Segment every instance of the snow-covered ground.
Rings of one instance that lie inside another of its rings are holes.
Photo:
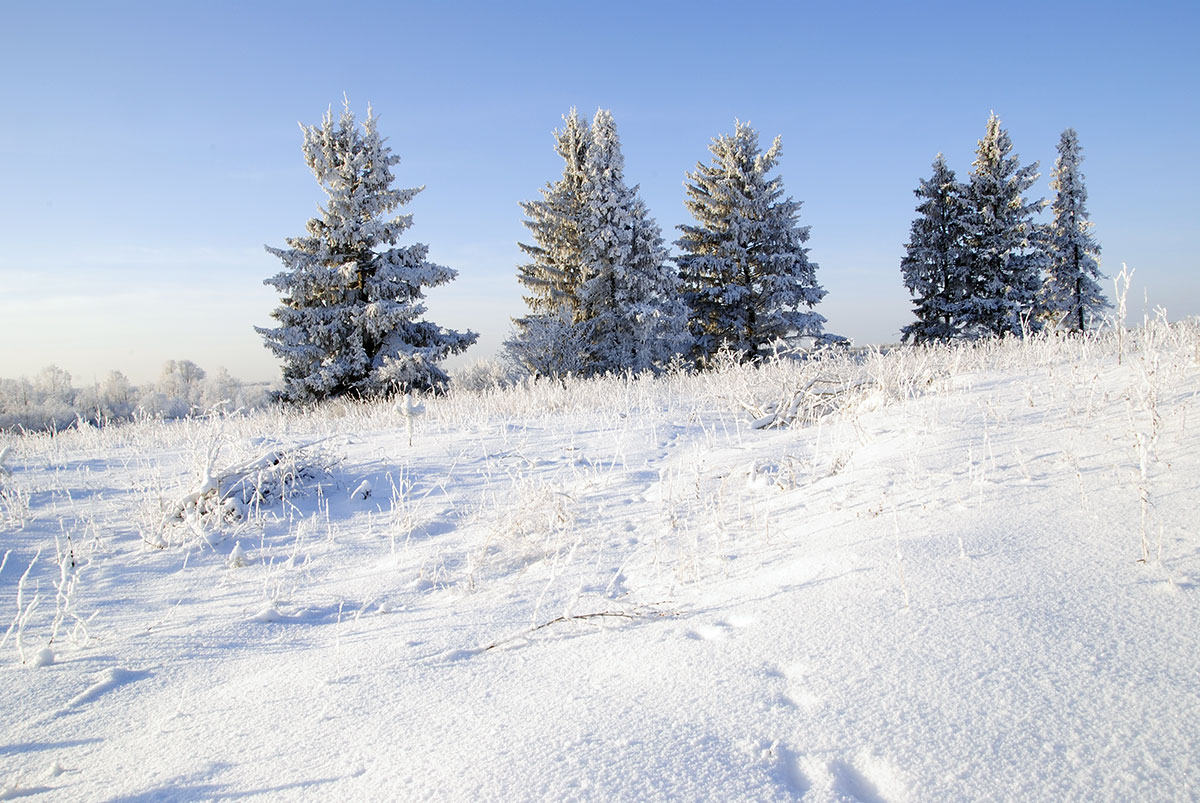
[[[419,418],[382,403],[8,438],[0,489],[0,628],[13,624],[0,647],[0,799],[77,800],[307,799],[312,800],[1196,800],[1200,787],[1200,326],[1153,324],[1120,340],[1035,340],[725,369],[710,375],[562,382],[425,399]]]

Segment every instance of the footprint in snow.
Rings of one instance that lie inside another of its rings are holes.
[[[777,741],[767,742],[765,740],[758,745],[760,760],[770,768],[771,774],[779,785],[783,787],[790,795],[797,799],[803,798],[812,787],[812,783],[802,769],[800,756],[794,751]]]
[[[785,704],[808,709],[816,706],[821,703],[821,698],[811,690],[809,678],[812,673],[811,665],[806,662],[798,662],[782,667],[768,667],[765,673],[768,677],[775,678],[783,681],[785,689],[776,699]]]
[[[722,640],[727,637],[726,629],[718,624],[700,624],[686,633],[687,637],[696,640],[715,641]]]
[[[723,640],[729,636],[733,630],[748,627],[756,622],[753,618],[739,615],[735,615],[723,620],[718,620],[710,624],[698,624],[691,630],[687,631],[685,635],[689,638],[698,640],[713,641]]]
[[[907,786],[897,768],[887,760],[871,752],[863,751],[857,757],[854,764],[841,758],[830,763],[829,770],[833,777],[835,791],[851,800],[861,803],[892,803],[909,799]]]
[[[103,695],[124,685],[149,677],[151,672],[143,670],[132,670],[120,668],[111,668],[104,673],[88,688],[69,702],[67,708],[74,708],[91,703]]]

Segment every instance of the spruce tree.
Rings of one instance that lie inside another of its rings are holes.
[[[1012,143],[1007,131],[1001,128],[999,119],[993,112],[988,122],[985,137],[979,141],[967,191],[969,272],[965,296],[957,311],[961,331],[968,336],[1019,334],[1039,326],[1041,307],[1039,301],[1043,280],[1045,257],[1043,228],[1033,220],[1044,205],[1044,200],[1026,201],[1023,194],[1038,180],[1038,162],[1022,168],[1017,155],[1011,155]]]
[[[439,388],[448,378],[436,364],[450,354],[460,352],[476,341],[477,334],[444,329],[421,318],[425,312],[423,288],[451,282],[457,272],[426,260],[427,245],[395,246],[401,234],[412,225],[412,215],[388,216],[424,188],[394,189],[391,167],[400,161],[377,131],[377,119],[371,110],[359,129],[347,102],[337,121],[329,109],[319,126],[302,126],[304,159],[329,199],[307,226],[307,236],[286,239],[288,248],[266,248],[283,262],[286,269],[265,281],[283,294],[282,303],[272,314],[280,326],[256,329],[283,363],[283,398],[300,403],[343,395],[370,396],[393,392]]]
[[[678,291],[678,276],[668,265],[668,255],[660,228],[649,214],[635,187],[629,187],[624,181],[624,162],[613,117],[608,110],[598,110],[591,126],[591,141],[586,153],[583,192],[583,213],[579,233],[582,258],[577,317],[589,345],[589,372],[652,370],[665,364],[682,349],[686,339],[687,315]]]
[[[573,107],[564,118],[564,128],[554,131],[555,150],[564,161],[563,176],[541,189],[542,199],[520,203],[528,219],[523,223],[533,236],[533,244],[518,243],[518,247],[531,259],[517,268],[517,278],[527,291],[523,298],[530,313],[514,320],[514,330],[504,344],[503,355],[518,369],[531,374],[552,375],[579,371],[586,362],[583,332],[577,331],[578,297],[583,257],[580,230],[584,201],[585,165],[590,138],[588,125]]]
[[[965,188],[957,179],[940,152],[934,161],[931,178],[922,181],[914,192],[921,200],[916,209],[921,215],[912,222],[910,237],[901,265],[904,284],[914,299],[914,310],[917,320],[902,329],[903,341],[923,342],[952,339],[959,334],[959,323],[956,313],[964,299],[966,288],[965,262],[966,216]]]
[[[530,262],[518,267],[518,280],[530,292],[524,299],[533,313],[551,312],[565,306],[573,310],[575,306],[582,259],[579,229],[584,203],[583,190],[590,133],[587,123],[580,118],[576,109],[572,108],[564,118],[564,128],[554,132],[555,150],[565,161],[561,180],[542,188],[542,200],[520,203],[529,219],[523,223],[533,234],[534,244],[517,243],[519,247],[531,258]]]
[[[523,371],[540,374],[593,373],[622,370],[646,371],[669,361],[686,339],[686,311],[679,297],[677,276],[669,268],[661,231],[649,214],[635,187],[625,185],[623,157],[611,112],[599,109],[590,128],[573,108],[555,135],[556,150],[565,162],[562,179],[542,189],[542,199],[521,204],[535,243],[518,245],[532,260],[518,267],[518,280],[529,292],[524,297],[530,313],[514,321],[515,331],[505,343],[504,355]]]
[[[768,177],[782,153],[778,136],[766,152],[760,150],[757,132],[747,124],[735,122],[735,134],[718,136],[711,142],[712,164],[698,163],[695,171],[687,175],[685,204],[697,224],[678,226],[683,235],[675,242],[684,253],[677,260],[696,342],[695,353],[702,362],[722,348],[732,349],[751,361],[762,355],[776,341],[798,335],[820,335],[825,318],[811,309],[826,295],[815,279],[816,264],[807,259],[809,227],[797,225],[800,203],[784,195],[782,177]]]
[[[1077,134],[1073,128],[1068,128],[1061,135],[1051,187],[1057,193],[1052,205],[1053,218],[1048,235],[1048,278],[1046,291],[1046,306],[1050,314],[1069,330],[1082,332],[1089,326],[1101,310],[1110,305],[1102,293],[1098,281],[1101,277],[1098,258],[1101,249],[1091,234],[1091,223],[1086,209],[1087,191],[1079,167],[1082,157]]]

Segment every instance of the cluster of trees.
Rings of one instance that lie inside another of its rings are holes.
[[[562,179],[543,188],[542,199],[522,204],[535,243],[521,246],[531,261],[518,269],[530,313],[516,320],[504,353],[526,373],[547,375],[657,369],[682,356],[701,362],[721,349],[732,349],[752,360],[782,336],[820,333],[824,319],[810,309],[823,296],[804,246],[809,230],[796,224],[800,204],[783,196],[782,181],[767,175],[780,157],[779,139],[763,153],[753,129],[738,122],[735,133],[712,141],[713,163],[688,174],[688,206],[698,222],[682,228],[681,255],[673,266],[660,229],[634,187],[626,183],[619,140],[611,113],[600,109],[589,126],[572,110],[554,141],[565,163]],[[329,110],[319,126],[302,126],[304,158],[330,200],[307,225],[307,236],[287,239],[287,247],[266,249],[284,263],[284,270],[265,281],[282,293],[282,304],[272,313],[279,326],[257,330],[283,363],[282,399],[303,403],[340,395],[368,396],[440,388],[448,379],[436,363],[476,342],[475,333],[450,331],[424,320],[424,289],[455,279],[456,271],[426,261],[426,245],[396,246],[399,236],[412,225],[411,215],[389,216],[423,189],[393,190],[391,167],[399,161],[380,135],[372,111],[359,127],[347,104],[337,121]]]
[[[234,379],[223,366],[211,375],[190,360],[171,360],[164,363],[158,381],[135,387],[120,371],[112,371],[101,381],[79,388],[73,387],[71,374],[56,366],[47,366],[33,378],[0,379],[0,430],[19,428],[30,430],[60,430],[82,421],[97,425],[132,419],[136,415],[160,418],[179,418],[212,409],[222,404],[229,410],[260,405],[266,401],[266,389],[246,386]]]
[[[824,317],[812,310],[824,295],[808,253],[809,227],[798,225],[800,203],[785,195],[781,177],[770,175],[782,153],[778,136],[764,152],[754,129],[743,123],[710,142],[711,161],[686,174],[686,206],[696,222],[679,226],[678,257],[670,257],[661,230],[624,174],[624,162],[612,112],[598,109],[590,125],[573,108],[553,138],[564,163],[562,178],[543,187],[541,199],[521,204],[534,243],[519,245],[530,260],[517,268],[529,313],[517,319],[503,351],[511,364],[528,375],[553,375],[658,370],[680,360],[703,366],[723,350],[754,361],[790,338],[822,336]],[[424,289],[454,280],[457,271],[428,261],[426,244],[396,245],[413,216],[394,213],[424,188],[394,189],[391,168],[399,161],[381,136],[372,110],[359,126],[347,102],[336,121],[330,108],[319,126],[302,126],[304,159],[329,199],[301,237],[287,239],[287,248],[266,247],[285,267],[265,282],[282,293],[276,327],[256,329],[283,363],[282,399],[302,403],[343,395],[370,396],[443,387],[449,379],[437,363],[475,343],[476,333],[451,331],[425,320]],[[921,199],[901,267],[904,283],[914,297],[915,321],[903,329],[903,339],[917,342],[1018,334],[1052,325],[1082,332],[1108,304],[1099,288],[1099,248],[1090,232],[1080,148],[1074,129],[1063,131],[1051,187],[1057,192],[1050,225],[1035,221],[1046,202],[1024,198],[1038,177],[1038,163],[1021,167],[1008,134],[992,114],[967,183],[959,182],[940,153],[915,193]],[[0,428],[62,428],[79,419],[98,423],[126,419],[138,412],[175,419],[226,401],[244,407],[247,394],[223,369],[210,379],[194,362],[168,361],[157,384],[138,390],[118,371],[90,388],[74,389],[68,373],[51,365],[34,379],[0,380]]]
[[[1051,188],[1056,191],[1052,221],[1048,226],[1034,220],[1046,205],[1042,199],[1026,200],[1025,194],[1038,178],[1038,162],[1022,167],[996,114],[991,115],[968,181],[961,184],[940,153],[934,161],[931,178],[921,181],[915,193],[921,200],[901,265],[904,284],[914,298],[915,321],[902,329],[904,340],[918,342],[1019,334],[1052,325],[1079,332],[1091,327],[1108,303],[1100,290],[1099,249],[1090,231],[1078,136],[1072,128],[1062,132]]]
[[[711,142],[712,163],[687,174],[685,203],[697,223],[679,227],[681,256],[670,259],[661,230],[638,195],[638,187],[626,184],[619,140],[610,110],[598,110],[590,126],[572,109],[554,135],[556,152],[564,159],[563,177],[542,189],[542,198],[522,204],[534,243],[519,245],[531,260],[517,269],[529,313],[516,320],[513,335],[505,342],[505,355],[519,370],[538,375],[591,374],[625,370],[657,370],[682,357],[702,364],[722,349],[734,351],[744,359],[756,359],[782,337],[820,334],[824,318],[810,309],[825,295],[815,279],[816,265],[807,259],[808,228],[797,225],[800,203],[783,196],[782,178],[768,176],[782,153],[779,138],[763,153],[754,129],[738,121],[733,134],[719,136]]]
[[[528,312],[517,319],[503,350],[510,364],[528,375],[552,375],[657,370],[680,360],[702,366],[723,350],[752,361],[797,336],[821,337],[825,319],[813,309],[824,295],[808,252],[809,227],[798,225],[800,203],[784,195],[781,177],[771,175],[782,153],[778,136],[764,152],[754,129],[742,123],[710,143],[711,161],[686,174],[686,206],[696,222],[679,226],[678,257],[670,256],[661,230],[626,174],[613,114],[601,108],[589,124],[572,109],[553,138],[564,163],[562,178],[543,187],[540,199],[521,204],[533,242],[519,245],[529,260],[517,268]],[[319,126],[302,126],[304,158],[329,199],[301,236],[268,251],[284,263],[284,270],[265,281],[282,293],[276,327],[257,330],[283,363],[282,399],[302,403],[340,395],[370,396],[443,387],[448,379],[437,363],[475,343],[476,333],[448,330],[425,320],[424,289],[452,281],[457,271],[427,261],[427,245],[397,246],[413,216],[393,214],[424,188],[394,189],[391,167],[399,162],[380,134],[372,110],[359,126],[347,103],[337,120],[329,109]],[[1057,191],[1052,224],[1035,222],[1046,203],[1024,197],[1038,177],[1037,163],[1021,167],[1007,132],[993,113],[968,181],[961,184],[940,154],[916,193],[921,200],[901,268],[918,319],[903,329],[904,340],[921,341],[1021,334],[1049,324],[1077,330],[1088,328],[1107,303],[1099,289],[1098,247],[1091,235],[1076,132],[1064,131],[1051,187]]]

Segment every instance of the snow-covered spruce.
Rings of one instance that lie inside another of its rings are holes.
[[[523,222],[533,235],[534,244],[517,243],[531,261],[518,267],[518,280],[528,291],[524,299],[533,316],[552,313],[565,308],[573,313],[576,306],[582,260],[582,246],[578,226],[582,214],[586,156],[590,137],[588,125],[573,107],[564,118],[564,128],[554,132],[555,150],[564,160],[563,176],[556,182],[547,184],[541,191],[542,200],[523,202],[519,204],[529,219]]]
[[[564,129],[554,131],[555,150],[564,160],[563,176],[557,181],[546,185],[541,191],[542,199],[520,203],[528,219],[523,223],[533,235],[533,244],[517,243],[531,261],[517,267],[518,282],[527,290],[523,298],[529,310],[528,314],[514,320],[514,330],[504,344],[504,357],[518,372],[529,375],[560,375],[582,371],[586,362],[586,350],[582,342],[582,334],[575,326],[582,255],[579,222],[582,216],[585,163],[590,136],[588,125],[573,107],[564,118]]]
[[[506,356],[519,370],[531,374],[599,373],[623,370],[644,371],[665,365],[687,345],[687,314],[678,292],[678,278],[670,267],[661,231],[638,195],[638,188],[624,183],[624,161],[611,111],[598,110],[590,128],[572,108],[563,131],[555,131],[556,149],[565,160],[563,178],[543,189],[543,200],[521,204],[529,219],[524,223],[534,235],[534,245],[519,244],[532,261],[518,267],[518,279],[530,292],[524,297],[531,313],[515,321],[515,331],[505,345]]]
[[[395,246],[401,234],[412,225],[412,215],[388,216],[424,188],[394,189],[391,167],[399,162],[377,130],[377,120],[370,108],[360,131],[347,103],[336,122],[330,109],[319,126],[303,126],[305,160],[329,198],[318,217],[307,222],[307,236],[287,239],[288,248],[266,248],[283,262],[286,269],[265,281],[283,294],[282,304],[272,313],[280,325],[275,328],[257,328],[269,348],[283,360],[283,395],[287,400],[302,402],[343,395],[375,395],[404,390],[423,390],[443,386],[448,378],[436,363],[476,342],[476,333],[448,330],[424,320],[423,288],[445,284],[456,277],[456,271],[427,261],[427,245]]]
[[[678,291],[678,276],[668,266],[668,256],[660,228],[649,214],[636,186],[630,188],[624,181],[624,161],[613,117],[608,110],[597,110],[591,129],[591,142],[585,159],[584,202],[580,230],[583,259],[579,292],[579,320],[584,329],[588,352],[588,373],[627,370],[638,372],[666,365],[687,343],[687,313]]]
[[[999,118],[993,113],[989,119],[985,135],[979,142],[967,189],[969,274],[966,295],[956,306],[960,333],[978,337],[1021,333],[1039,328],[1041,308],[1039,301],[1045,263],[1044,230],[1033,218],[1045,206],[1042,199],[1027,201],[1023,195],[1039,179],[1038,162],[1022,167],[1018,156],[1011,154],[1012,143],[1007,131],[1001,127]]]
[[[916,208],[919,215],[912,223],[910,238],[900,265],[904,284],[913,297],[915,321],[902,329],[903,340],[919,343],[936,340],[949,340],[958,334],[959,325],[956,312],[964,297],[966,289],[965,219],[967,214],[964,188],[939,152],[934,162],[930,179],[921,181],[914,193],[921,201]]]
[[[692,310],[691,322],[697,358],[705,360],[724,348],[734,349],[748,359],[756,359],[782,338],[821,334],[825,318],[811,309],[826,295],[815,278],[816,264],[808,259],[809,227],[797,224],[801,203],[784,196],[782,177],[768,177],[782,153],[779,136],[765,153],[760,150],[757,132],[747,123],[735,122],[735,134],[717,136],[709,146],[714,159],[709,166],[698,162],[696,171],[688,174],[686,205],[697,224],[679,226],[682,236],[675,242],[684,253],[677,259],[686,299]]]
[[[1077,134],[1073,128],[1067,128],[1061,135],[1051,187],[1057,193],[1052,205],[1054,218],[1049,228],[1047,240],[1048,260],[1045,304],[1051,316],[1060,321],[1060,326],[1073,331],[1083,331],[1092,327],[1101,311],[1110,306],[1100,287],[1099,246],[1092,235],[1086,207],[1087,191],[1079,167],[1082,157]]]

